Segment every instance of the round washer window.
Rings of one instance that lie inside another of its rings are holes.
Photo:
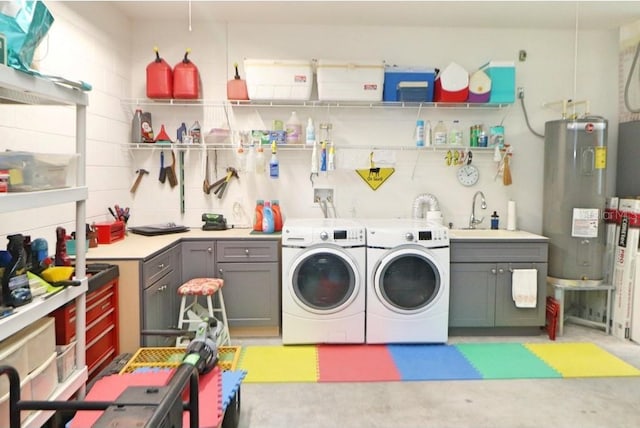
[[[379,286],[383,298],[391,305],[402,310],[419,310],[429,305],[438,294],[440,287],[441,279],[436,266],[428,259],[418,255],[410,254],[396,257],[392,259],[382,267]]]
[[[293,276],[293,289],[298,299],[304,304],[312,308],[320,310],[329,310],[339,307],[349,300],[355,290],[355,276],[353,270],[346,260],[338,255],[326,252],[320,252],[309,256],[296,266]]]

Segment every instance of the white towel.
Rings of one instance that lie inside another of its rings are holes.
[[[512,297],[515,303],[516,307],[523,308],[535,308],[537,303],[537,269],[513,269],[512,274]]]

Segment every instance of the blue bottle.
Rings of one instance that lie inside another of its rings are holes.
[[[264,201],[263,212],[263,233],[273,233],[275,229],[275,225],[273,213],[270,202],[268,201]]]

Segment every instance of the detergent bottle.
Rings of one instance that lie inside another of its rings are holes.
[[[263,230],[263,213],[264,201],[262,200],[257,200],[255,210],[253,230],[255,231],[262,232]]]
[[[263,214],[263,233],[273,233],[275,228],[273,211],[272,211],[270,201],[264,201]]]
[[[191,50],[187,49],[182,61],[175,65],[173,73],[173,98],[178,99],[197,99],[199,96],[200,88],[198,67],[187,57]]]
[[[283,226],[283,220],[279,202],[278,200],[272,200],[271,203],[271,210],[273,214],[274,222],[274,231],[277,232],[281,231]]]
[[[156,57],[154,61],[147,65],[146,70],[146,92],[148,98],[163,99],[170,99],[173,95],[173,72],[170,65],[163,59],[159,55],[159,51],[157,47],[154,47]]]

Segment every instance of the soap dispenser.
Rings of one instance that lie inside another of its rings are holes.
[[[499,217],[496,211],[495,210],[491,216],[491,229],[493,230],[497,230],[499,227]]]

